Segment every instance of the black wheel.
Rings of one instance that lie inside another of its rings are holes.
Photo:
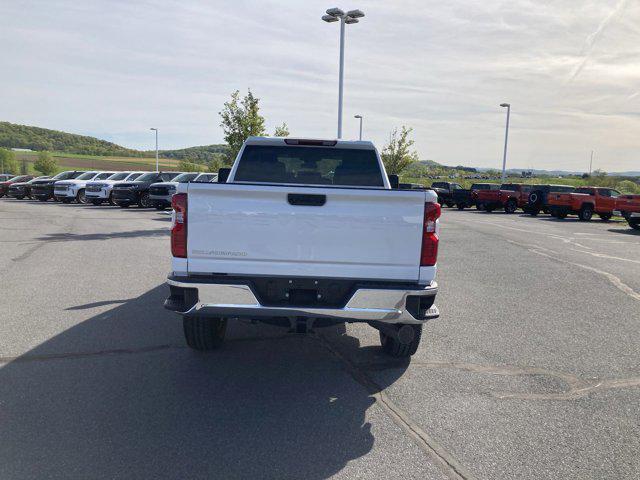
[[[494,210],[493,206],[488,206],[488,205],[484,207],[484,210],[489,213],[490,213]]]
[[[593,207],[589,205],[584,205],[579,212],[578,215],[580,221],[590,221],[593,215]]]
[[[540,210],[536,208],[532,208],[527,212],[532,216],[537,216],[540,212]]]
[[[565,212],[556,212],[554,216],[559,219],[564,219],[566,218],[568,214]]]
[[[203,351],[218,349],[222,344],[224,340],[227,324],[227,320],[222,318],[210,318],[195,316],[185,316],[183,319],[183,326],[186,343],[192,349]]]
[[[77,203],[81,204],[85,204],[88,202],[87,201],[84,188],[83,190],[82,188],[78,193],[76,199]]]
[[[90,202],[95,206],[100,206],[102,204],[102,200],[95,199]]]
[[[640,230],[640,219],[634,218],[628,218],[627,221],[630,227],[636,230]]]
[[[608,214],[599,214],[600,219],[605,222],[609,221],[612,217],[612,214],[606,213]]]
[[[549,209],[546,207],[545,207],[542,209],[543,213],[548,214],[549,214]]]
[[[152,206],[152,204],[149,198],[149,194],[145,192],[146,193],[141,194],[138,204],[139,208],[148,208]]]
[[[457,204],[457,209],[460,210],[464,210],[466,206],[465,204]]]
[[[509,199],[506,203],[504,207],[504,209],[505,213],[510,214],[514,213],[517,209],[517,204],[516,200],[512,199]]]
[[[476,202],[476,209],[480,211],[482,211],[484,209],[484,205],[482,203],[478,202],[477,204]]]
[[[22,200],[26,197],[24,196],[16,196],[16,199],[18,200]]]
[[[117,204],[114,202],[112,194],[110,194],[108,200],[109,205],[114,206]]]
[[[394,338],[380,331],[380,341],[383,349],[387,354],[398,358],[413,356],[416,352],[420,342],[422,333],[422,325],[404,324],[400,324],[394,327],[397,328],[399,339]]]
[[[129,208],[130,204],[128,203],[121,203],[117,204],[120,208]]]

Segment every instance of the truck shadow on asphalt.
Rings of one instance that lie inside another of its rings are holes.
[[[168,237],[170,233],[169,229],[161,229],[135,230],[130,230],[118,232],[81,234],[75,233],[58,233],[46,234],[45,236],[36,238],[38,241],[55,242],[80,241],[84,241],[107,240],[121,238],[134,238],[143,237],[147,238],[154,237]]]
[[[91,317],[20,356],[0,358],[0,479],[29,478],[225,478],[290,478],[323,479],[341,471],[348,462],[371,452],[375,440],[365,414],[374,402],[373,397],[344,371],[341,361],[312,336],[289,335],[274,327],[235,322],[230,326],[229,340],[221,350],[205,354],[193,352],[183,344],[180,318],[162,309],[167,287],[160,286],[109,310],[91,313]],[[369,355],[356,338],[345,335],[344,328],[321,329],[326,342],[338,337],[343,351],[348,344],[361,355]],[[383,388],[401,376],[405,368],[395,368]],[[92,308],[91,303],[67,309]],[[109,302],[94,302],[97,308]]]

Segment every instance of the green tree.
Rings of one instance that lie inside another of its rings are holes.
[[[13,151],[1,148],[0,149],[0,173],[8,173],[16,175],[19,173],[20,168],[18,163],[15,157],[15,153]]]
[[[233,161],[240,149],[244,141],[250,136],[261,136],[265,135],[264,119],[259,112],[259,100],[249,89],[247,94],[242,98],[240,98],[240,93],[237,89],[231,96],[231,100],[225,103],[223,109],[219,114],[222,120],[220,125],[223,129],[224,134],[224,138],[229,147],[228,156],[228,160]]]
[[[390,135],[390,141],[384,148],[381,156],[388,174],[394,174],[399,175],[410,165],[419,160],[417,152],[411,148],[415,142],[408,138],[413,129],[402,125],[400,133],[396,127]]]
[[[630,194],[640,194],[640,186],[634,182],[630,180],[624,180],[619,182],[615,186],[616,189],[623,193]]]
[[[57,162],[53,156],[47,151],[43,151],[38,153],[38,157],[34,164],[34,169],[44,175],[52,175],[57,171],[58,167]]]
[[[287,124],[283,122],[284,123],[280,126],[276,127],[274,132],[274,136],[279,137],[288,137],[290,134]]]
[[[606,177],[608,173],[600,169],[596,169],[592,174],[594,177],[599,178]]]

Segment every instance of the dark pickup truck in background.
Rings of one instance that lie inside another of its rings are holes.
[[[461,210],[475,205],[477,209],[481,210],[484,207],[478,201],[478,192],[484,190],[497,190],[500,188],[500,184],[485,183],[477,183],[471,185],[470,189],[455,189],[453,192],[453,199],[457,208]]]
[[[453,207],[456,203],[454,199],[454,192],[457,190],[462,190],[463,188],[460,184],[456,183],[448,182],[432,182],[431,189],[435,191],[438,197],[438,203],[441,205],[445,205],[448,207]]]

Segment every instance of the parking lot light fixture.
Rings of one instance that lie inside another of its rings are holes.
[[[155,146],[156,154],[155,152],[156,162],[156,171],[159,172],[159,164],[158,145],[158,130],[159,129],[151,127],[150,130],[155,131]]]
[[[346,13],[340,8],[334,7],[326,10],[326,15],[322,15],[322,20],[329,23],[340,21],[340,43],[339,66],[339,87],[338,110],[338,120],[337,139],[342,138],[343,87],[344,79],[344,53],[345,31],[345,25],[358,23],[360,18],[366,15],[360,10],[351,10]]]
[[[510,103],[501,103],[499,107],[507,108],[506,126],[505,131],[505,136],[503,156],[503,163],[501,180],[504,184],[506,177],[506,166],[507,152],[508,134],[509,130],[510,112]]]

